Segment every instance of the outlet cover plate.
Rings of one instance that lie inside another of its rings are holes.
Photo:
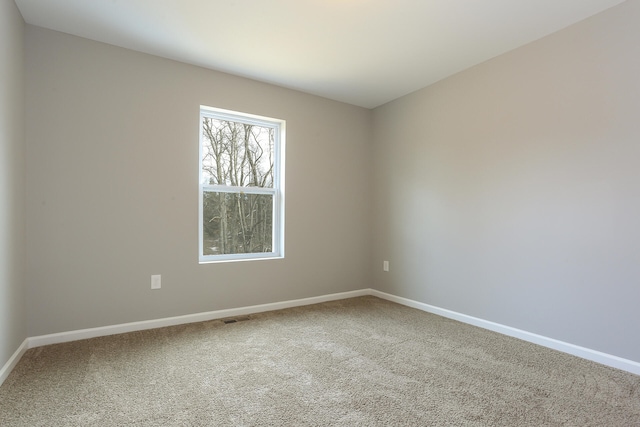
[[[161,287],[161,275],[152,275],[151,278],[151,289],[160,289]]]

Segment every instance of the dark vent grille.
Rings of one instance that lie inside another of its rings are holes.
[[[239,316],[237,317],[221,319],[222,322],[226,324],[230,324],[238,322],[250,320],[250,317],[248,316]]]

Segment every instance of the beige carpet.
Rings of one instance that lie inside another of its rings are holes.
[[[623,426],[640,426],[640,377],[373,297],[365,297],[254,315],[248,320],[230,324],[212,321],[30,349],[0,389],[0,425],[5,426]]]

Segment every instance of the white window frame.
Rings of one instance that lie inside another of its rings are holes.
[[[285,130],[286,124],[284,120],[200,105],[199,134],[199,156],[198,160],[199,182],[199,216],[198,220],[199,260],[199,264],[221,262],[255,260],[284,258],[284,170],[285,148]],[[222,185],[215,185],[205,184],[205,179],[202,169],[203,145],[203,121],[205,117],[216,119],[260,126],[274,129],[274,177],[273,188],[249,187],[238,187]],[[203,246],[203,196],[205,191],[256,194],[269,194],[273,196],[272,228],[272,252],[248,253],[209,255],[204,255]]]

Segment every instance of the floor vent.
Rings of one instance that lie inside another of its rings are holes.
[[[248,316],[241,316],[237,317],[221,319],[222,322],[226,324],[230,324],[238,322],[250,320],[250,317]]]

